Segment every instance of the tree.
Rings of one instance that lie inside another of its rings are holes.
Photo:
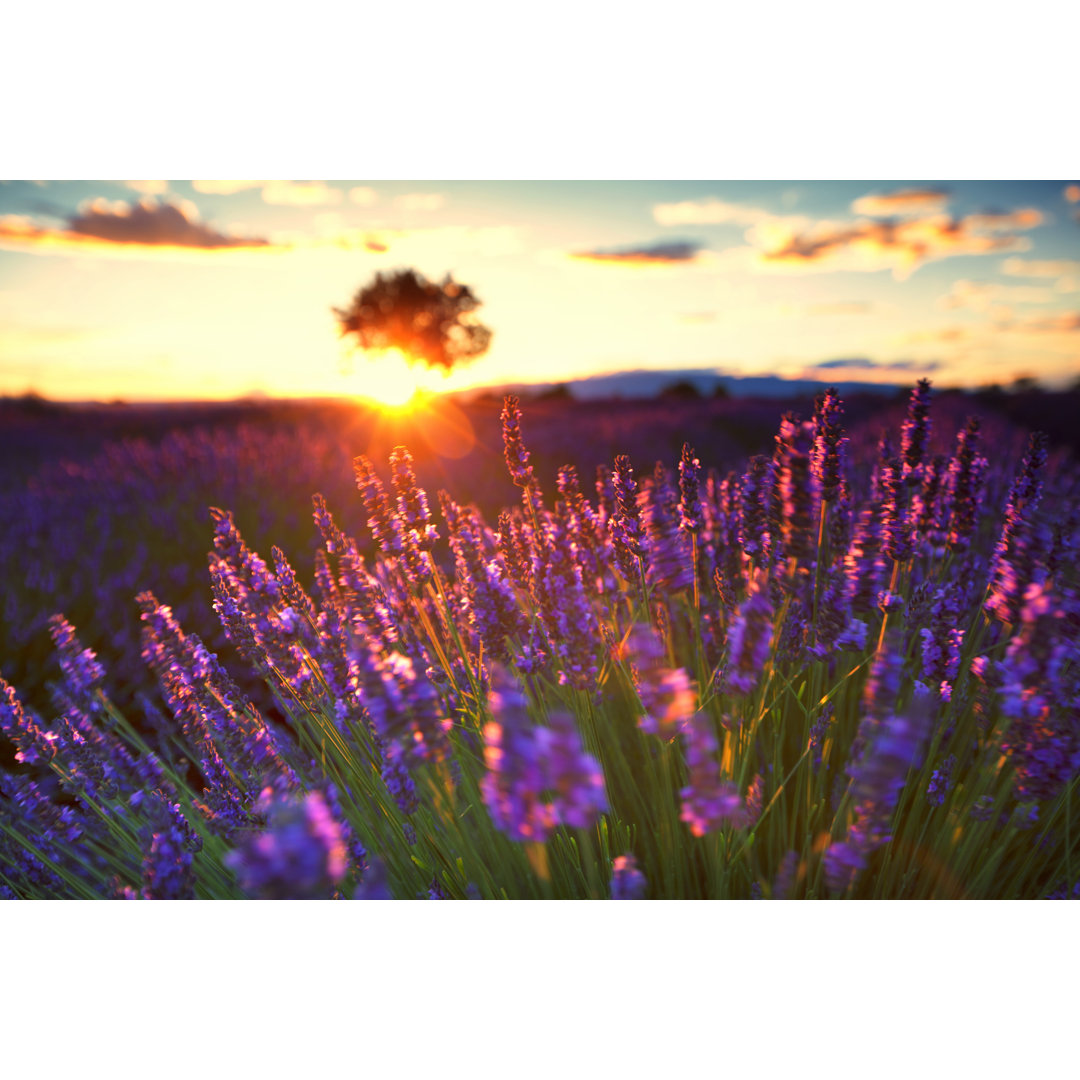
[[[478,357],[488,350],[493,332],[477,320],[473,314],[482,303],[468,287],[454,282],[449,274],[440,283],[429,281],[415,270],[407,269],[385,274],[377,273],[375,279],[356,293],[348,307],[333,309],[343,336],[354,334],[361,349],[374,350],[397,348],[412,362],[421,362],[430,368],[442,367],[447,370]]]

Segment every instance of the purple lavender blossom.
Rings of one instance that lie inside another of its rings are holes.
[[[747,556],[760,564],[768,550],[769,541],[767,521],[768,494],[772,486],[771,463],[767,457],[759,455],[750,459],[748,470],[743,477],[740,493],[740,520],[737,535],[738,541]]]
[[[142,803],[148,813],[152,829],[142,867],[142,898],[149,900],[174,900],[195,899],[194,854],[202,848],[202,840],[188,822],[179,804],[167,801],[156,791]]]
[[[344,879],[347,867],[347,853],[340,825],[334,820],[321,793],[312,792],[303,797],[276,797],[268,791],[261,807],[267,818],[267,829],[249,837],[242,845],[225,857],[225,862],[236,874],[242,889],[255,899],[326,899]]]
[[[627,455],[618,455],[615,459],[615,467],[613,476],[616,510],[609,523],[611,537],[617,562],[622,576],[632,583],[637,579],[639,571],[647,568],[648,549],[638,501],[638,487],[630,459]]]
[[[953,788],[953,772],[956,765],[956,758],[955,754],[950,754],[942,762],[940,768],[934,770],[931,776],[926,793],[927,800],[930,805],[938,807],[943,804],[948,793]]]
[[[514,589],[510,573],[503,558],[486,557],[481,524],[472,509],[460,507],[446,492],[439,492],[443,516],[447,523],[449,543],[455,558],[458,582],[464,590],[465,598],[464,611],[472,628],[483,642],[489,655],[496,661],[505,662],[509,659],[507,640],[524,637],[526,626]]]
[[[397,500],[397,508],[404,532],[420,551],[431,551],[438,538],[438,531],[431,519],[426,493],[418,486],[413,468],[413,458],[405,446],[397,446],[392,452],[390,460],[393,484]]]
[[[105,677],[105,672],[91,649],[83,648],[70,623],[61,615],[54,615],[49,620],[50,633],[57,650],[66,688],[78,704],[89,704],[95,691],[99,688]]]
[[[929,420],[931,385],[930,380],[921,378],[910,396],[907,415],[902,428],[902,444],[901,455],[903,459],[902,476],[907,483],[916,483],[920,478],[920,472],[930,435],[931,425]]]
[[[619,652],[619,657],[629,660],[632,679],[645,711],[637,723],[643,732],[669,738],[675,736],[697,709],[697,697],[695,685],[684,668],[672,668],[668,666],[665,651],[661,642],[651,628],[637,623],[631,629],[625,645]]]
[[[701,465],[692,448],[688,443],[684,443],[679,465],[680,509],[680,528],[686,533],[697,534],[702,530],[703,519],[699,487],[699,481]]]
[[[751,587],[750,594],[740,607],[730,627],[725,672],[728,691],[736,695],[751,694],[756,687],[770,650],[773,633],[773,607],[764,578],[760,574]]]
[[[484,799],[495,826],[517,841],[545,842],[560,824],[582,828],[590,826],[608,808],[600,764],[583,750],[573,719],[566,714],[553,714],[547,727],[535,727],[528,716],[525,696],[513,681],[500,672],[488,699],[494,719],[484,726],[484,760],[488,770],[480,785]]]
[[[1034,526],[1033,515],[1038,506],[1042,489],[1042,473],[1047,460],[1047,437],[1041,433],[1034,433],[1030,438],[1029,448],[1021,470],[1013,484],[1006,509],[1004,526],[990,562],[989,594],[985,604],[986,612],[1004,623],[1015,623],[1019,617],[1022,599],[1036,572],[1038,533]]]
[[[687,532],[681,527],[679,501],[670,483],[667,471],[659,462],[651,479],[647,481],[643,493],[643,520],[648,538],[649,557],[648,582],[665,593],[673,593],[692,586],[694,574],[692,547]]]
[[[16,760],[28,764],[47,764],[56,756],[58,735],[42,729],[39,719],[31,713],[26,712],[13,687],[0,677],[0,729],[17,748]]]
[[[815,435],[813,422],[801,422],[791,413],[782,418],[773,460],[776,478],[774,501],[779,500],[784,558],[795,559],[805,565],[812,561],[816,545],[815,516],[817,494],[810,465],[810,457]]]
[[[877,598],[885,583],[886,564],[881,555],[881,542],[880,509],[869,505],[861,511],[855,526],[853,539],[844,560],[845,572],[848,578],[852,614],[871,614],[877,606]]]
[[[744,800],[734,782],[723,779],[717,754],[719,746],[710,718],[700,711],[692,718],[682,734],[689,782],[680,792],[682,803],[680,819],[688,825],[692,834],[699,837],[727,825],[737,829],[745,828],[752,823]]]
[[[532,467],[529,462],[530,455],[522,440],[520,427],[521,415],[519,398],[514,395],[507,395],[504,399],[504,405],[501,416],[505,459],[513,484],[528,490],[535,482]]]
[[[802,865],[799,853],[794,850],[789,850],[784,855],[777,870],[772,889],[772,899],[777,900],[786,900],[791,899],[794,891],[798,884],[805,876],[805,866]]]
[[[1015,789],[1020,799],[1044,801],[1054,798],[1080,769],[1080,727],[1076,722],[1076,695],[1067,691],[1068,672],[1078,663],[1075,636],[1063,632],[1067,613],[1047,583],[1034,583],[1027,588],[1017,633],[1010,642],[1002,666],[1002,711],[1010,723],[1001,745],[1012,761],[1015,772]]]
[[[950,512],[947,542],[950,550],[960,553],[968,549],[975,526],[984,473],[987,465],[986,459],[977,455],[980,426],[979,419],[970,416],[964,429],[959,433],[956,452],[949,465],[948,482],[948,496]]]
[[[929,734],[930,713],[914,704],[905,715],[892,715],[880,721],[869,715],[861,721],[858,742],[862,747],[861,753],[852,750],[853,761],[846,771],[851,780],[851,795],[854,806],[854,819],[843,842],[831,845],[825,853],[826,877],[831,889],[842,891],[850,885],[875,850],[891,840],[890,828],[892,815],[909,772],[921,764],[922,753]]]
[[[371,463],[365,456],[361,455],[354,460],[354,469],[357,486],[362,496],[367,514],[367,525],[378,547],[388,556],[399,556],[405,553],[405,543],[400,520],[393,512],[388,496]]]
[[[842,403],[835,388],[830,386],[817,398],[814,419],[813,448],[811,452],[811,472],[820,489],[822,501],[833,504],[844,493],[846,482],[844,474],[845,452],[849,440],[844,436]]]
[[[901,459],[893,457],[882,464],[879,482],[882,496],[881,507],[881,517],[885,554],[895,562],[905,562],[912,555],[912,540],[907,507],[907,487],[904,482]]]
[[[639,900],[644,898],[647,887],[646,879],[638,867],[636,859],[633,853],[616,857],[613,861],[610,890],[611,900]]]

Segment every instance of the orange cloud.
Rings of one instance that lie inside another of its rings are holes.
[[[225,249],[270,249],[269,240],[227,235],[200,221],[196,209],[189,203],[159,203],[148,197],[134,204],[97,199],[84,204],[68,220],[66,228],[52,228],[39,225],[29,217],[14,215],[0,217],[0,247],[17,251],[97,254],[110,249],[143,252],[154,250],[179,251],[217,251]]]
[[[931,217],[894,220],[863,220],[850,223],[821,222],[802,232],[772,228],[764,238],[765,246],[758,259],[761,265],[775,269],[802,270],[816,269],[872,271],[891,268],[897,278],[904,278],[922,264],[952,256],[986,254],[998,251],[1025,250],[1030,247],[1029,239],[1008,233],[995,235],[997,227],[975,218],[952,218],[946,214]]]
[[[1032,208],[1023,208],[1012,211],[1004,212],[987,212],[969,215],[965,220],[972,228],[988,231],[1007,230],[1023,230],[1030,229],[1042,224],[1044,217],[1039,210]]]
[[[857,214],[873,217],[889,217],[943,210],[948,200],[948,192],[943,189],[922,189],[913,188],[900,190],[885,194],[869,194],[853,201],[852,211]]]
[[[1080,202],[1080,185],[1072,184],[1065,187],[1063,194],[1066,200],[1071,203]]]
[[[681,264],[695,261],[702,250],[702,245],[694,242],[683,241],[657,242],[653,245],[607,251],[598,250],[570,253],[571,259],[593,262],[638,265]]]
[[[330,187],[323,181],[314,181],[298,182],[286,180],[273,180],[262,183],[262,197],[265,202],[274,205],[305,206],[332,205],[342,202],[343,194],[340,189]]]
[[[353,204],[361,206],[370,206],[377,202],[378,198],[378,193],[373,189],[369,187],[358,186],[350,189],[348,195],[349,199]]]

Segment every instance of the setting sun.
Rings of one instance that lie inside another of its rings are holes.
[[[409,407],[419,395],[439,393],[444,376],[412,361],[399,349],[389,349],[376,353],[367,354],[357,361],[356,375],[358,382],[357,395],[370,400],[385,408],[400,409]]]

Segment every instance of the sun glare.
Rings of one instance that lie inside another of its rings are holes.
[[[427,394],[439,392],[440,374],[432,371],[419,364],[411,364],[403,352],[398,349],[390,349],[372,355],[357,366],[357,377],[360,383],[357,389],[358,396],[370,400],[386,409],[399,410],[407,408],[419,398]]]

